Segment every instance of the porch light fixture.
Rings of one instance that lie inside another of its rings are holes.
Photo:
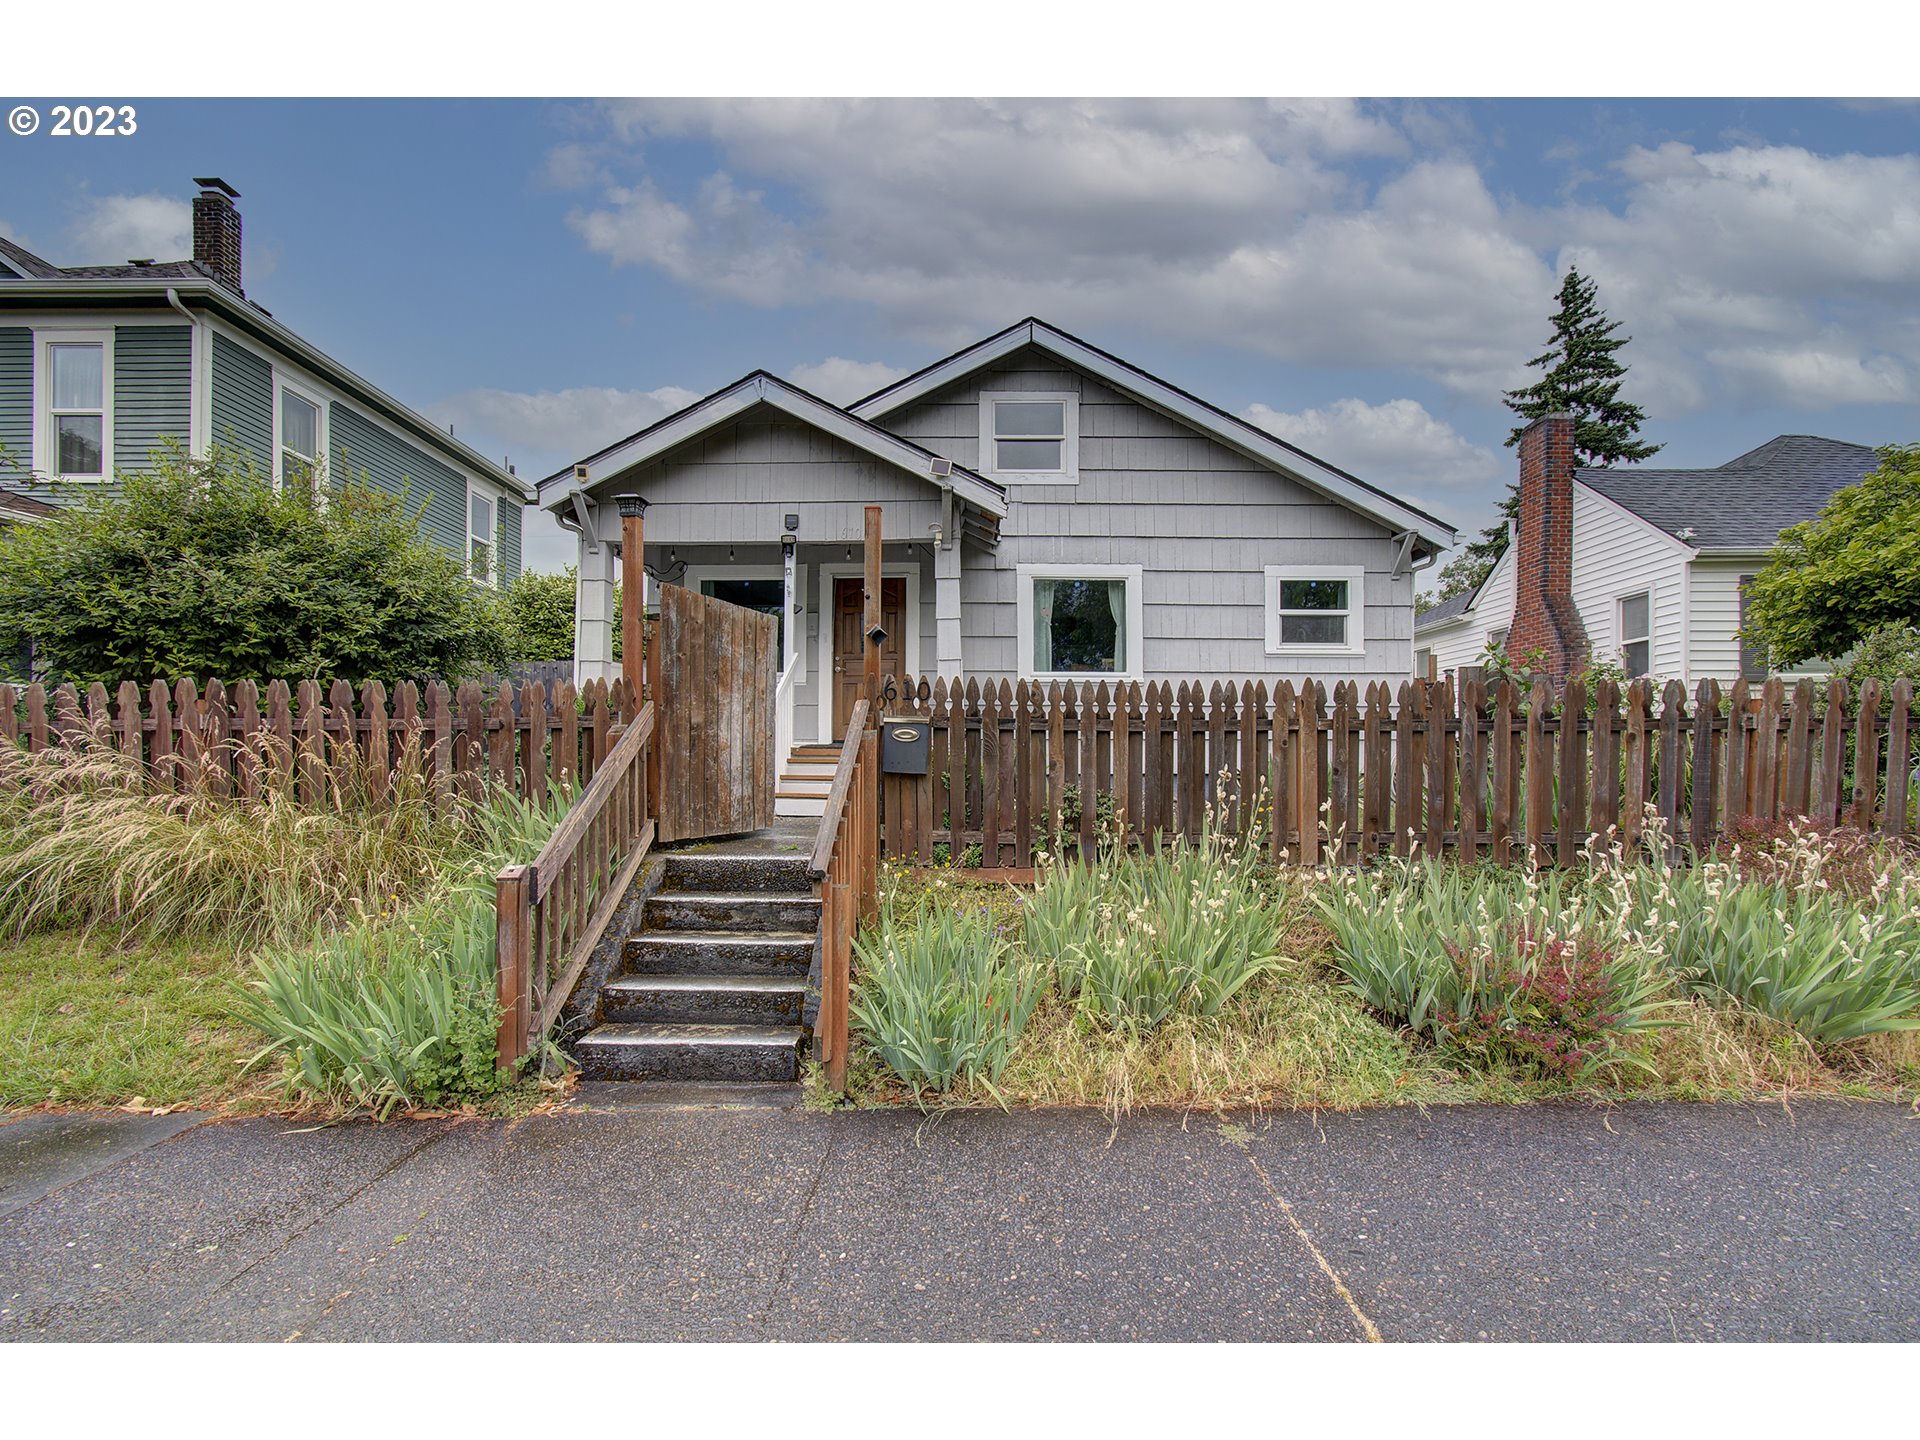
[[[784,530],[789,534],[797,534],[800,520],[798,513],[788,511],[784,516]]]
[[[943,526],[937,522],[928,527],[930,538],[930,548],[936,551],[943,548]]]
[[[635,518],[643,516],[649,502],[638,493],[627,493],[615,497],[619,515],[623,518]]]
[[[784,559],[790,559],[794,556],[797,544],[797,537],[790,532],[781,536],[781,546]]]

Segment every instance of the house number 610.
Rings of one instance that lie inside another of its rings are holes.
[[[49,134],[53,136],[131,136],[137,132],[137,117],[135,107],[128,105],[69,106],[64,104],[52,106],[49,112],[53,121]]]

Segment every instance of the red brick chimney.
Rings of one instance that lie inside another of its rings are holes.
[[[194,184],[203,187],[193,202],[193,259],[215,277],[242,295],[242,227],[240,214],[234,203],[240,194],[220,178],[195,178]]]
[[[1518,659],[1536,651],[1545,652],[1547,677],[1556,687],[1574,670],[1584,668],[1590,650],[1571,592],[1574,417],[1557,413],[1538,418],[1523,433],[1519,442],[1519,514],[1516,539],[1514,612],[1506,643],[1507,654]]]

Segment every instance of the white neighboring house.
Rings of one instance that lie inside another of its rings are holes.
[[[1856,483],[1880,464],[1873,448],[1815,436],[1782,435],[1716,468],[1686,470],[1635,467],[1574,469],[1571,476],[1571,596],[1593,657],[1618,663],[1631,675],[1678,678],[1690,689],[1701,680],[1763,679],[1769,672],[1762,658],[1738,639],[1744,613],[1743,584],[1758,571],[1783,528],[1814,518],[1835,492]],[[1415,672],[1425,674],[1430,660],[1441,673],[1477,663],[1489,641],[1504,646],[1514,622],[1521,575],[1552,584],[1553,566],[1528,566],[1517,534],[1478,590],[1445,600],[1416,619]]]

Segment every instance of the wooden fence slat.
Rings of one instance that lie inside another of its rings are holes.
[[[1534,682],[1528,697],[1525,736],[1525,795],[1523,863],[1534,868],[1542,867],[1550,858],[1544,839],[1552,808],[1554,790],[1553,753],[1548,737],[1547,726],[1552,699],[1550,688],[1543,677]]]
[[[1584,814],[1578,782],[1584,771],[1584,736],[1582,728],[1586,705],[1586,687],[1580,675],[1569,675],[1563,685],[1560,704],[1555,819],[1557,861],[1562,867],[1573,865],[1584,839]]]
[[[1880,680],[1869,678],[1862,683],[1855,730],[1852,802],[1849,823],[1862,830],[1872,831],[1876,826],[1879,792],[1880,739],[1878,725],[1882,686]]]
[[[1889,715],[1886,802],[1882,820],[1882,832],[1890,838],[1901,838],[1910,832],[1909,815],[1913,755],[1910,731],[1913,689],[1912,680],[1902,678],[1891,689]]]
[[[1847,682],[1836,677],[1829,683],[1827,708],[1822,726],[1818,788],[1814,817],[1822,828],[1840,823],[1843,791],[1843,761],[1846,736]]]

